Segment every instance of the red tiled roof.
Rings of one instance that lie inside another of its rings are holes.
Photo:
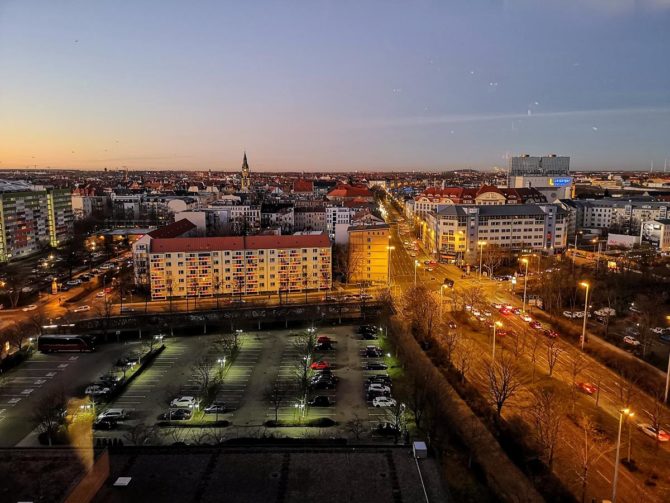
[[[197,226],[187,219],[181,219],[181,220],[155,230],[148,233],[148,235],[155,239],[159,239],[176,238],[197,227]]]
[[[301,179],[293,181],[293,192],[313,192],[313,182],[310,180],[302,180]]]
[[[365,187],[352,186],[347,184],[343,184],[337,186],[326,195],[333,197],[345,197],[349,198],[360,197],[373,197],[373,194]]]
[[[313,248],[331,246],[329,238],[325,233],[317,235],[279,235],[232,237],[177,238],[167,239],[154,239],[151,243],[151,253],[186,252],[226,250],[261,249]]]

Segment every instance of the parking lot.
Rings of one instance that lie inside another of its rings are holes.
[[[225,412],[218,414],[194,414],[192,418],[178,423],[185,425],[223,419],[230,422],[229,435],[244,435],[245,428],[258,428],[275,419],[275,407],[269,397],[270,389],[276,383],[285,391],[277,410],[277,418],[283,426],[293,426],[321,418],[328,418],[338,423],[339,434],[346,433],[345,424],[359,418],[367,433],[380,423],[388,420],[390,407],[374,407],[366,388],[367,378],[376,375],[386,375],[386,370],[366,370],[367,361],[382,363],[389,360],[380,351],[372,350],[375,357],[366,357],[366,346],[379,346],[381,340],[362,340],[356,326],[315,328],[315,336],[330,339],[332,348],[315,352],[310,362],[326,361],[336,384],[322,389],[310,385],[305,405],[296,374],[302,357],[295,342],[305,335],[305,330],[282,330],[258,332],[244,332],[240,337],[240,350],[233,362],[226,362],[223,381],[213,401],[225,405]],[[211,348],[218,335],[213,335],[172,338],[165,340],[166,349],[109,407],[125,409],[129,417],[120,424],[118,430],[98,432],[97,437],[121,437],[136,424],[154,425],[161,413],[165,413],[172,399],[182,396],[198,396],[198,377],[193,375],[193,366],[201,357],[215,358]],[[309,402],[317,396],[328,397],[329,406],[310,406]],[[320,371],[310,370],[309,377],[318,380]],[[201,409],[208,404],[200,402],[194,409]],[[389,395],[388,389],[374,396]],[[282,428],[282,434],[291,434],[286,428]],[[214,367],[212,373],[222,370]],[[389,382],[379,384],[386,387]]]

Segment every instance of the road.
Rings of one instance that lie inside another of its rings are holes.
[[[518,334],[527,333],[534,339],[540,338],[540,347],[534,358],[538,379],[548,373],[547,351],[543,335],[533,331],[528,324],[513,314],[506,316],[500,314],[490,305],[496,302],[521,307],[520,299],[510,291],[508,284],[483,278],[479,279],[476,273],[464,278],[461,270],[454,265],[438,264],[429,272],[423,262],[431,258],[420,249],[416,257],[411,257],[403,245],[403,241],[412,238],[400,236],[398,226],[392,225],[391,246],[395,247],[391,256],[391,276],[392,290],[395,298],[415,283],[415,260],[420,261],[416,271],[416,282],[438,292],[446,277],[454,282],[454,290],[444,288],[444,313],[448,313],[452,294],[457,296],[465,290],[476,286],[481,288],[483,300],[480,309],[487,309],[493,312],[492,318],[501,322],[507,330],[512,330]],[[649,412],[653,410],[654,401],[639,389],[625,382],[608,368],[585,355],[589,367],[578,374],[576,381],[588,381],[599,384],[598,410],[605,414],[609,426],[618,424],[620,410],[624,404],[622,397],[630,385],[634,391],[631,406],[637,413],[636,422],[649,423]],[[649,501],[668,501],[670,497],[670,485],[665,477],[653,494],[646,488],[642,477],[632,475],[622,466],[619,482],[620,501],[628,501],[645,494]],[[648,470],[655,465],[670,467],[670,456],[667,448],[663,444],[656,454],[653,440],[634,429],[632,433],[632,443],[638,465],[645,463]],[[489,360],[491,353],[492,331],[479,326],[479,333],[468,334],[476,341],[481,350],[472,371],[476,385],[485,395],[488,388],[488,380],[483,366]],[[559,339],[557,343],[561,352],[553,372],[553,378],[563,383],[567,389],[572,390],[571,360],[582,354],[576,347]],[[597,464],[594,471],[599,480],[590,482],[601,489],[600,497],[604,498],[614,470],[612,456],[604,456]],[[580,397],[580,403],[593,412],[596,408],[594,398]],[[504,347],[511,351],[512,337],[498,339],[499,353]],[[533,365],[530,344],[523,352],[527,368]],[[394,208],[387,204],[386,208],[392,222],[400,216]],[[572,456],[576,455],[578,448],[571,438],[564,443],[572,448]],[[666,431],[670,431],[670,424],[666,419],[664,423]],[[670,419],[667,408],[664,417]],[[574,479],[574,472],[569,478]]]

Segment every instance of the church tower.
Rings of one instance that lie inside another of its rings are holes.
[[[244,155],[241,173],[241,190],[244,192],[248,192],[250,188],[250,180],[249,167],[247,159],[246,153],[245,151]]]

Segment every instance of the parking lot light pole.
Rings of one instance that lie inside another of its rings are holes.
[[[527,288],[528,268],[528,262],[529,262],[527,258],[523,258],[522,257],[521,262],[525,264],[524,285],[524,291],[522,308],[522,312],[525,313],[525,309],[527,292]]]
[[[582,333],[580,342],[581,344],[581,350],[584,351],[584,347],[586,334],[586,328],[588,316],[588,302],[589,290],[590,286],[589,283],[584,281],[585,282],[580,282],[580,286],[584,287],[586,289],[585,300],[584,317],[583,322]]]
[[[620,451],[621,437],[624,415],[631,419],[635,414],[627,408],[623,408],[620,412],[619,424],[614,467],[614,475],[612,485],[612,495],[611,502],[616,503],[616,494],[618,477],[619,461]]]
[[[419,265],[419,260],[415,259],[414,264],[414,287],[418,286],[417,285],[417,269]]]

